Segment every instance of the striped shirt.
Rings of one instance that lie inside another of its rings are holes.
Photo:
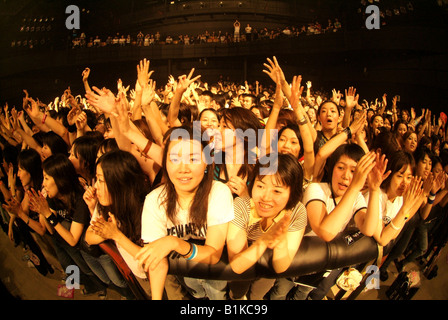
[[[263,233],[260,223],[262,219],[257,217],[255,210],[253,207],[253,203],[249,197],[238,197],[234,199],[234,213],[235,217],[232,223],[241,229],[246,231],[248,241],[254,241],[261,237]],[[293,232],[301,230],[305,228],[307,224],[307,215],[306,210],[303,204],[300,201],[291,211],[291,220],[289,225],[288,232]],[[273,221],[278,222],[285,214],[279,214]]]

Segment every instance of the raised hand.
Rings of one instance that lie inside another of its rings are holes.
[[[351,109],[355,107],[358,103],[359,98],[359,94],[356,94],[356,88],[350,87],[349,86],[348,92],[346,88],[345,93],[346,99],[345,97],[346,103],[346,107]]]
[[[279,72],[281,81],[286,81],[285,76],[275,56],[274,55],[273,60],[267,58],[268,63],[267,63],[262,64],[268,69],[262,71],[267,74],[276,84],[277,82],[277,72]]]
[[[92,88],[94,91],[87,92],[85,95],[89,103],[98,109],[102,111],[107,114],[117,115],[116,108],[116,104],[117,100],[111,91],[105,88],[101,90],[94,86]]]
[[[81,112],[77,117],[76,122],[76,126],[77,130],[81,131],[84,130],[87,125],[87,116],[85,112]]]
[[[90,74],[90,70],[89,68],[85,68],[83,72],[82,73],[82,80],[83,82],[87,81]]]
[[[180,76],[178,79],[176,90],[183,93],[184,92],[187,90],[191,83],[193,83],[198,80],[201,76],[202,75],[199,75],[193,78],[192,77],[195,70],[195,68],[192,68],[189,74]]]
[[[137,77],[138,83],[142,89],[148,85],[150,77],[154,71],[149,71],[150,61],[145,58],[142,61],[141,59],[138,66],[137,64]]]
[[[388,161],[385,154],[384,153],[381,157],[380,152],[376,153],[375,165],[369,174],[367,178],[368,185],[370,190],[379,190],[382,183],[386,178],[390,175],[391,171],[386,172],[387,166]]]
[[[375,166],[376,164],[375,160],[377,156],[375,152],[371,151],[363,156],[359,161],[356,167],[350,187],[352,187],[356,189],[357,190],[362,190],[365,184],[367,178],[370,173]]]
[[[154,98],[155,98],[156,92],[156,82],[151,79],[149,80],[149,84],[145,86],[142,90],[141,104],[144,105],[149,105]]]
[[[116,104],[116,110],[117,114],[115,115],[119,128],[120,131],[125,134],[131,130],[130,121],[128,114],[128,103],[123,93],[121,94],[120,94],[118,98],[119,98]]]

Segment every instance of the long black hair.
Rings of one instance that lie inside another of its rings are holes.
[[[168,172],[166,167],[169,155],[168,153],[171,142],[179,141],[181,138],[177,133],[182,133],[182,138],[186,136],[192,141],[196,141],[200,142],[202,151],[207,146],[207,142],[202,141],[200,128],[196,134],[191,126],[181,126],[171,131],[170,137],[166,139],[166,143],[163,156],[162,165],[163,174],[166,182],[161,196],[163,200],[162,204],[166,209],[167,216],[174,224],[176,220],[178,197],[174,185],[169,178]],[[189,220],[198,225],[203,225],[206,223],[208,207],[208,200],[213,182],[213,163],[208,163],[204,176],[198,187],[189,210]]]
[[[128,152],[120,150],[113,150],[102,155],[98,160],[96,164],[96,169],[100,165],[103,172],[105,182],[110,196],[111,202],[109,206],[105,207],[99,204],[99,211],[107,221],[108,216],[108,212],[112,212],[119,223],[119,228],[125,236],[135,243],[139,242],[141,235],[141,218],[142,210],[145,198],[150,190],[150,182],[135,157]]]
[[[43,177],[42,164],[41,158],[39,153],[34,149],[30,148],[21,151],[18,156],[18,166],[30,174],[31,178],[32,186],[35,190],[40,190],[42,186]]]
[[[72,163],[68,158],[68,157],[62,154],[56,154],[49,157],[43,162],[42,167],[44,173],[53,178],[58,189],[58,194],[62,196],[67,200],[63,203],[68,211],[70,213],[75,206],[77,195],[83,194],[84,190],[79,180],[75,169]],[[51,199],[57,203],[59,199]]]

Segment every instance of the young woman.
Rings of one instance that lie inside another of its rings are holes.
[[[412,130],[408,130],[403,136],[403,144],[402,148],[403,150],[412,154],[416,151],[418,144],[419,144],[417,134]]]
[[[365,154],[364,150],[356,144],[343,144],[336,149],[326,162],[326,175],[321,183],[313,183],[309,185],[304,194],[303,201],[308,213],[308,229],[305,236],[317,236],[327,242],[331,241],[341,232],[348,228],[354,228],[358,229],[367,236],[372,236],[379,223],[377,203],[371,201],[367,204],[361,192],[371,172],[375,168],[376,174],[369,177],[368,185],[372,188],[376,188],[385,168],[383,162],[379,161],[379,156],[373,152]],[[342,268],[331,270],[329,275],[321,280],[318,286],[313,291],[311,287],[299,286],[296,295],[296,299],[303,298],[309,298],[315,300],[323,299],[341,272]],[[276,284],[275,292],[271,295],[271,299],[283,299],[293,284],[284,279]]]
[[[166,183],[150,193],[145,200],[142,217],[142,239],[146,244],[144,248],[140,250],[136,257],[149,274],[152,296],[155,301],[161,299],[168,270],[167,256],[174,250],[188,259],[208,264],[214,264],[219,261],[225,244],[228,224],[233,218],[233,199],[229,188],[220,182],[213,180],[212,163],[208,164],[204,160],[203,148],[207,145],[195,138],[201,134],[193,134],[192,127],[180,127],[172,131],[164,150],[162,167]],[[225,281],[184,278],[184,282],[196,298],[208,296],[211,300],[224,299],[227,282]]]
[[[227,237],[227,246],[229,259],[233,272],[242,273],[254,265],[267,249],[273,249],[272,265],[276,273],[281,273],[287,270],[299,247],[302,239],[307,221],[306,209],[301,202],[303,174],[302,169],[296,158],[289,154],[279,154],[275,162],[266,161],[262,165],[259,161],[254,169],[254,176],[251,180],[249,187],[249,197],[235,198],[234,205],[235,218],[229,226]],[[253,282],[235,282],[230,285],[232,298],[239,298],[249,290],[248,295],[250,300],[262,300],[264,295],[268,292],[274,283],[276,279],[259,279]]]
[[[146,275],[142,269],[138,268],[137,262],[133,257],[140,250],[141,214],[145,197],[149,192],[149,180],[142,170],[138,162],[132,154],[119,150],[106,153],[98,159],[96,166],[96,183],[85,192],[84,199],[92,215],[92,221],[86,232],[85,240],[88,245],[96,245],[108,239],[113,240],[124,260],[150,296],[149,284],[145,281]],[[109,279],[122,290],[123,296],[130,296],[126,284],[108,255],[102,254],[99,261],[106,275],[102,274],[100,268],[99,273],[103,276],[97,275],[102,279]]]
[[[220,119],[218,112],[214,109],[208,108],[210,109],[203,109],[199,115],[199,120],[201,123],[201,125],[205,130],[210,129],[219,129]]]
[[[214,137],[215,145],[215,152],[214,156],[215,162],[215,179],[222,182],[226,183],[235,196],[245,196],[248,194],[247,185],[247,181],[256,162],[258,155],[258,134],[262,126],[259,120],[250,110],[240,107],[237,107],[223,110],[220,124],[221,135],[218,141],[216,136]]]
[[[45,218],[34,211],[30,210],[29,199],[27,191],[32,188],[36,190],[41,190],[43,177],[41,157],[37,151],[33,149],[25,149],[18,154],[18,170],[17,175],[25,192],[20,203],[18,198],[14,197],[3,206],[7,211],[13,214],[10,223],[14,223],[16,217],[22,219],[18,225],[20,236],[24,241],[30,247],[31,251],[38,258],[31,259],[38,271],[45,275],[49,272],[54,273],[53,269],[46,259],[39,246],[31,234],[34,232],[41,236],[45,234],[47,230],[45,226]]]
[[[100,144],[104,139],[101,137],[86,135],[84,135],[74,140],[71,148],[70,153],[69,159],[73,164],[83,186],[86,188],[94,183],[95,167],[95,163],[97,155],[97,151]]]
[[[43,192],[33,190],[27,192],[30,199],[30,209],[42,215],[46,218],[45,224],[53,235],[52,240],[58,259],[65,271],[69,265],[76,265],[80,268],[81,274],[81,281],[85,287],[82,292],[85,294],[99,292],[99,298],[105,298],[105,285],[92,272],[81,255],[79,243],[82,235],[89,224],[90,220],[90,213],[88,208],[83,199],[84,190],[78,179],[76,171],[73,165],[65,155],[59,154],[48,157],[42,164],[43,172]]]
[[[396,238],[406,222],[410,218],[416,213],[420,205],[419,196],[421,188],[421,183],[419,179],[413,177],[413,173],[415,165],[413,157],[410,153],[403,151],[398,151],[390,155],[388,163],[387,170],[391,174],[381,183],[381,192],[379,196],[379,208],[380,218],[382,222],[378,225],[378,229],[374,232],[374,238],[380,245],[385,246],[392,240]],[[370,196],[368,192],[365,196],[367,202]]]
[[[402,269],[402,263],[399,262],[398,259],[405,251],[410,242],[415,230],[427,217],[432,207],[433,201],[435,200],[435,194],[438,192],[444,182],[444,175],[439,175],[436,180],[431,172],[432,166],[431,153],[429,149],[419,148],[414,154],[414,159],[416,164],[415,168],[414,175],[419,181],[423,181],[423,184],[420,184],[421,199],[416,210],[419,214],[414,214],[402,227],[399,223],[396,227],[401,230],[397,237],[396,243],[388,255],[387,259],[383,263],[380,269],[380,279],[385,282],[388,278],[387,269],[392,261],[397,260],[396,264],[399,271]],[[434,194],[434,200],[431,195],[431,194]]]

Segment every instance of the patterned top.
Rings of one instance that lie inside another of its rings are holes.
[[[238,227],[246,231],[248,241],[254,241],[261,237],[263,233],[269,230],[263,231],[260,225],[262,218],[258,216],[254,208],[254,204],[251,198],[247,197],[237,197],[234,201],[234,211],[235,217],[232,223]],[[307,213],[303,204],[300,201],[291,211],[291,220],[289,225],[288,232],[293,232],[301,230],[305,228],[307,224]],[[274,218],[274,222],[277,222],[283,218],[287,211],[283,210]]]

